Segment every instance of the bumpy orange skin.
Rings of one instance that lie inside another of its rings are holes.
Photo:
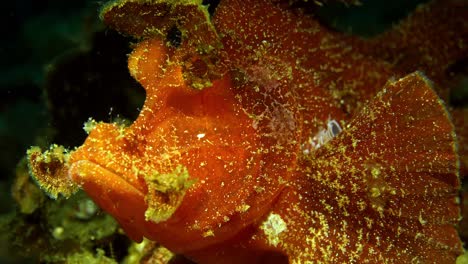
[[[149,40],[139,44],[131,56],[129,62],[130,72],[146,87],[147,99],[138,119],[129,128],[120,128],[114,124],[98,124],[91,132],[84,145],[71,154],[70,176],[107,211],[115,217],[134,240],[140,241],[143,236],[159,241],[176,252],[183,252],[197,250],[232,238],[247,226],[259,221],[266,213],[283,188],[287,179],[294,169],[298,149],[297,132],[283,126],[284,119],[293,116],[281,116],[293,112],[279,105],[275,109],[278,120],[268,120],[272,128],[264,128],[264,132],[280,133],[274,129],[287,129],[290,138],[281,138],[284,144],[280,147],[276,138],[259,133],[252,125],[254,121],[247,114],[246,108],[238,102],[239,91],[233,89],[229,75],[215,82],[212,87],[197,91],[185,84],[181,75],[181,68],[177,61],[170,63],[164,61],[170,52],[159,40]],[[184,199],[170,219],[159,224],[145,220],[147,188],[143,175],[152,171],[169,172],[178,164],[184,165],[195,183],[186,193]],[[282,175],[282,177],[267,177],[270,175]]]
[[[226,0],[218,7],[215,24],[224,46],[218,53],[220,70],[210,86],[200,90],[194,89],[189,78],[190,71],[203,73],[203,69],[186,67],[189,62],[197,61],[201,54],[191,54],[192,47],[170,48],[155,37],[138,43],[129,58],[129,72],[146,90],[146,101],[138,119],[129,128],[113,124],[98,123],[84,144],[70,155],[69,177],[78,184],[105,210],[116,218],[129,236],[137,242],[147,237],[199,263],[323,262],[327,263],[382,262],[407,263],[412,261],[452,263],[463,250],[455,228],[459,215],[459,206],[456,200],[459,184],[455,134],[447,113],[428,80],[419,72],[385,85],[381,92],[376,93],[393,72],[389,64],[353,52],[346,41],[323,29],[316,21],[299,18],[266,1],[246,1]],[[181,164],[195,182],[186,189],[169,194],[154,187],[155,175],[170,174]],[[344,131],[320,149],[305,151],[304,144],[326,126],[329,118],[339,122]],[[144,216],[155,204],[176,209],[166,220]],[[236,27],[236,21],[242,21],[242,26]],[[319,47],[308,49],[313,43]],[[262,12],[268,15],[259,19]]]
[[[302,154],[301,117],[295,96],[270,98],[261,90],[256,92],[249,82],[236,86],[229,75],[200,91],[185,85],[177,55],[158,40],[148,40],[140,43],[130,57],[130,72],[147,88],[147,100],[139,118],[127,129],[114,124],[98,124],[91,132],[85,144],[71,154],[69,174],[100,206],[114,216],[133,240],[140,241],[143,236],[160,242],[170,249],[203,263],[215,263],[228,258],[233,264],[243,261],[304,260],[319,260],[334,261],[367,259],[377,262],[393,257],[397,260],[406,261],[423,253],[419,251],[428,246],[426,241],[409,244],[396,233],[403,232],[404,237],[430,232],[430,236],[453,253],[444,255],[444,250],[434,249],[426,256],[440,255],[452,260],[460,249],[460,242],[453,226],[459,212],[455,200],[458,184],[453,128],[442,106],[424,78],[415,74],[387,87],[382,95],[351,122],[342,135],[310,156]],[[183,164],[196,183],[187,190],[181,204],[169,219],[158,223],[145,218],[149,200],[161,194],[148,192],[147,175],[155,171],[169,173],[177,164]],[[262,226],[271,213],[279,215],[287,228],[277,234],[278,241],[274,243]],[[428,129],[424,137],[417,136],[411,124],[431,124],[436,121],[438,126]],[[419,200],[409,200],[407,194],[427,193],[421,203],[432,203],[431,211],[422,210]],[[394,247],[401,247],[409,253],[396,256],[389,241],[396,241]],[[385,241],[385,250],[372,237],[362,238],[374,232]],[[320,250],[319,244],[329,244],[328,252],[342,252],[331,257]],[[416,155],[395,160],[396,156],[404,154],[411,147]],[[409,132],[408,138],[400,142],[398,132]],[[325,235],[329,225],[335,226],[334,234]],[[299,252],[313,245],[317,247],[304,254]],[[358,233],[347,233],[350,224]],[[163,61],[167,56],[175,59],[171,62]],[[399,172],[403,163],[407,172]],[[322,230],[315,234],[311,228]],[[398,226],[402,231],[393,230]]]

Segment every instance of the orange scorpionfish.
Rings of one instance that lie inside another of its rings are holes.
[[[146,90],[146,100],[138,118],[129,126],[90,120],[84,126],[89,135],[83,145],[69,152],[56,144],[43,153],[37,146],[28,151],[30,169],[34,178],[52,196],[69,196],[80,187],[103,209],[115,218],[131,239],[138,242],[145,238],[157,241],[172,251],[198,263],[453,263],[463,250],[456,226],[460,216],[458,192],[460,187],[457,139],[446,107],[434,89],[451,82],[441,74],[467,49],[457,44],[441,43],[447,52],[437,52],[424,46],[426,39],[443,38],[446,28],[431,27],[433,34],[407,45],[406,59],[416,61],[432,56],[430,60],[412,69],[407,62],[391,61],[400,46],[391,44],[402,40],[403,32],[426,32],[434,12],[454,20],[460,31],[467,28],[466,15],[461,24],[454,12],[467,12],[463,9],[440,8],[437,1],[420,8],[404,23],[380,38],[389,46],[379,46],[372,41],[363,41],[328,30],[311,16],[285,8],[281,1],[222,0],[211,19],[201,1],[119,1],[105,5],[102,15],[105,22],[119,31],[139,39],[128,59],[129,72]],[[183,33],[180,45],[172,45],[164,39],[175,26]]]

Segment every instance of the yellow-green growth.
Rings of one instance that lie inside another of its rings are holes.
[[[277,246],[281,241],[279,235],[288,229],[285,221],[282,219],[280,215],[274,213],[270,213],[270,214],[266,220],[264,221],[260,227],[263,231],[267,238],[269,244],[273,246]]]
[[[46,193],[52,198],[56,199],[60,193],[65,197],[68,197],[77,191],[78,187],[71,180],[68,176],[69,163],[68,165],[69,152],[62,146],[61,146],[55,144],[50,146],[50,148],[44,152],[37,146],[32,147],[27,151],[28,161],[31,176]]]
[[[145,180],[148,186],[148,193],[146,197],[146,201],[148,204],[148,208],[145,213],[146,220],[157,223],[165,221],[171,217],[182,201],[187,189],[196,181],[189,179],[189,174],[186,167],[179,165],[171,172],[166,174],[157,172],[152,173],[146,176]]]
[[[465,251],[463,255],[458,256],[458,258],[456,260],[456,264],[468,264],[468,252]]]
[[[142,263],[143,258],[147,258],[148,252],[151,252],[151,260],[159,262],[156,263],[170,263],[175,256],[176,255],[158,243],[154,241],[149,240],[143,237],[143,241],[139,243],[134,242],[130,245],[127,256],[119,263],[125,264],[129,264]]]
[[[89,135],[94,128],[95,128],[98,123],[98,122],[94,120],[94,119],[90,117],[84,124],[83,127],[84,131]]]

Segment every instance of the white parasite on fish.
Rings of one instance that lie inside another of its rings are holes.
[[[342,130],[341,126],[339,124],[336,120],[332,120],[328,119],[326,128],[320,129],[320,130],[317,134],[312,137],[309,137],[307,141],[306,142],[302,144],[301,149],[302,147],[303,154],[308,155],[308,154],[324,145],[338,135]]]

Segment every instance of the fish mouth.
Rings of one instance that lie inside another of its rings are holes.
[[[122,175],[111,170],[97,163],[87,160],[80,160],[71,164],[68,175],[73,182],[79,186],[105,211],[112,215],[120,224],[124,229],[129,237],[136,241],[141,241],[143,235],[141,230],[135,226],[143,225],[145,221],[145,212],[147,208],[145,200],[145,194],[126,180]]]
[[[138,190],[143,196],[144,193],[141,187],[140,188],[121,173],[114,170],[97,162],[92,161],[84,159],[73,162],[70,166],[68,172],[68,176],[71,181],[84,189],[85,189],[86,185],[93,183],[101,185],[106,185],[111,188],[129,188]]]

